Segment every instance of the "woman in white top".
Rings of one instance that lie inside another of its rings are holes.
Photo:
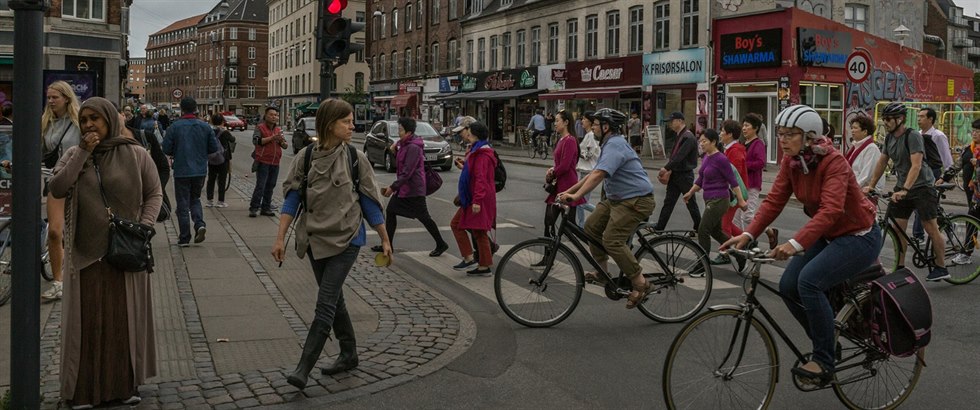
[[[859,186],[865,186],[870,180],[876,164],[881,154],[879,147],[875,144],[873,135],[875,128],[873,120],[866,116],[860,115],[853,118],[850,123],[852,138],[847,150],[845,156],[855,175]],[[885,188],[884,178],[881,178],[875,188],[878,192],[883,192]]]
[[[580,181],[593,170],[596,165],[601,149],[599,144],[594,137],[593,127],[595,124],[593,111],[586,111],[580,119],[583,128],[586,132],[579,144],[580,150],[579,159],[576,168],[579,174]],[[577,221],[580,227],[584,227],[585,215],[586,206],[590,210],[594,209],[594,205],[589,204],[591,192],[584,196],[587,203],[577,207]]]

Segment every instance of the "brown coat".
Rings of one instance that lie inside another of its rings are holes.
[[[81,340],[81,302],[79,272],[101,258],[106,252],[108,233],[108,217],[99,192],[99,184],[95,175],[91,153],[78,147],[68,149],[56,166],[49,187],[54,197],[68,197],[66,208],[64,281],[62,339],[62,355],[60,377],[62,398],[69,401],[73,398],[78,375]],[[145,149],[134,142],[122,141],[121,136],[104,140],[96,150],[109,204],[117,216],[153,226],[162,201],[162,192],[158,174],[151,158]],[[131,362],[136,385],[142,384],[146,379],[156,374],[156,362],[153,317],[149,276],[147,272],[126,272],[125,276],[126,284],[126,301]]]

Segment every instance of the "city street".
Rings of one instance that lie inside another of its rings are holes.
[[[418,222],[401,220],[396,234],[394,263],[389,271],[371,266],[373,255],[365,247],[345,289],[357,329],[362,362],[358,370],[330,378],[313,373],[316,384],[300,394],[283,380],[294,365],[313,310],[315,295],[308,263],[291,256],[280,269],[269,254],[277,220],[269,217],[247,218],[247,197],[254,183],[248,174],[251,132],[236,132],[239,147],[234,158],[234,182],[225,209],[205,208],[209,239],[199,246],[177,248],[175,223],[160,224],[155,242],[158,265],[153,277],[159,376],[143,389],[143,408],[227,408],[279,404],[287,408],[319,407],[328,403],[348,408],[600,408],[662,408],[661,374],[667,348],[682,325],[656,324],[639,313],[598,295],[602,291],[590,285],[573,316],[551,329],[528,329],[509,320],[495,303],[491,278],[472,278],[449,268],[460,260],[455,244],[440,258],[427,257],[434,243]],[[980,282],[958,287],[929,283],[935,314],[934,335],[926,357],[927,365],[906,407],[966,408],[978,398],[971,377],[979,352],[973,340],[980,332],[980,310],[975,302]],[[498,240],[502,254],[517,242],[540,235],[544,193],[540,188],[544,168],[529,159],[503,155],[509,175],[507,188],[499,194]],[[57,404],[57,362],[60,303],[43,304],[42,371],[45,408]],[[830,391],[803,394],[791,386],[788,370],[793,361],[788,348],[780,343],[781,373],[773,408],[835,408],[839,403]],[[443,172],[444,187],[430,198],[429,207],[445,238],[453,244],[448,222],[455,209],[451,202],[459,171]],[[709,304],[734,303],[740,297],[741,280],[722,266],[714,271],[714,290]],[[767,294],[762,300],[805,352],[809,350],[803,333],[777,299]],[[776,223],[784,239],[806,220],[793,203]],[[677,206],[670,228],[683,229],[691,224],[683,208]],[[0,378],[7,375],[9,340],[0,340]],[[766,281],[778,281],[779,269],[771,266],[762,272]],[[0,307],[0,327],[9,325],[9,306]],[[393,174],[375,170],[382,183],[393,181]],[[327,354],[336,355],[336,345],[327,344]],[[662,186],[657,185],[657,200],[663,197]],[[280,177],[291,159],[286,155]]]

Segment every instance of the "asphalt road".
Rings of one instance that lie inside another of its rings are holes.
[[[419,223],[400,219],[394,242],[394,266],[444,294],[465,309],[477,323],[477,336],[469,350],[447,367],[420,380],[338,405],[346,408],[664,408],[660,382],[666,351],[683,324],[657,324],[638,312],[624,309],[625,300],[614,302],[587,292],[571,317],[551,329],[528,329],[509,320],[493,299],[492,278],[471,278],[447,268],[460,259],[448,226],[455,209],[452,203],[459,171],[442,172],[444,186],[428,199],[429,208],[451,250],[438,259],[426,256],[435,244]],[[974,408],[980,396],[973,376],[980,360],[980,302],[980,280],[970,284],[956,287],[943,283],[929,283],[934,312],[933,338],[926,355],[926,367],[905,408]],[[543,168],[509,163],[507,188],[498,195],[498,241],[504,248],[540,235],[544,211]],[[842,407],[830,390],[802,394],[791,385],[789,370],[795,360],[787,346],[780,341],[778,347],[782,366],[772,408],[826,409]],[[766,294],[760,298],[804,353],[810,350],[809,341],[777,297]],[[715,270],[715,287],[708,305],[738,302],[741,295],[741,280],[724,268]],[[789,205],[774,225],[785,239],[808,220],[797,206]],[[238,175],[248,174],[251,132],[236,132],[239,140],[233,171]],[[687,229],[691,223],[684,206],[677,205],[668,228]],[[762,277],[778,282],[779,266],[765,267]],[[381,184],[393,182],[394,175],[376,168]],[[655,183],[658,206],[654,219],[662,206],[663,186]],[[279,177],[284,177],[291,155],[287,154]],[[377,243],[377,236],[370,236],[369,243]]]

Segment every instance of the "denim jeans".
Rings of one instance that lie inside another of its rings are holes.
[[[350,333],[349,338],[353,341],[353,329],[349,327],[351,322],[343,294],[343,285],[359,253],[360,247],[356,246],[350,246],[345,250],[337,255],[321,259],[314,259],[311,250],[307,255],[310,261],[316,280],[319,285],[315,310],[314,321],[321,321],[334,328],[339,340],[343,341],[348,338],[346,333]]]
[[[577,207],[576,212],[576,219],[577,223],[580,227],[584,228],[585,219],[585,214],[587,207],[591,213],[595,208],[595,204],[591,204],[591,199],[592,192],[590,191],[582,197],[587,201],[586,204],[581,205]],[[582,180],[588,176],[592,171],[579,171],[579,180]],[[585,205],[590,203],[591,207]]]
[[[194,224],[194,231],[206,225],[203,219],[203,212],[200,199],[202,190],[205,182],[205,177],[174,177],[174,188],[176,199],[176,211],[179,228],[179,243],[189,243],[192,235],[190,228],[190,221],[193,220]]]
[[[838,284],[870,267],[877,259],[881,244],[882,233],[878,225],[874,223],[870,232],[862,236],[851,235],[839,237],[829,242],[823,239],[819,240],[802,255],[793,257],[785,269],[779,284],[780,291],[789,310],[800,323],[811,339],[813,346],[812,360],[817,362],[829,371],[833,371],[835,354],[834,325],[834,313],[827,297],[826,292]]]
[[[256,173],[256,184],[251,199],[249,209],[251,211],[261,210],[266,211],[271,210],[272,195],[277,184],[279,170],[279,166],[259,163]]]

